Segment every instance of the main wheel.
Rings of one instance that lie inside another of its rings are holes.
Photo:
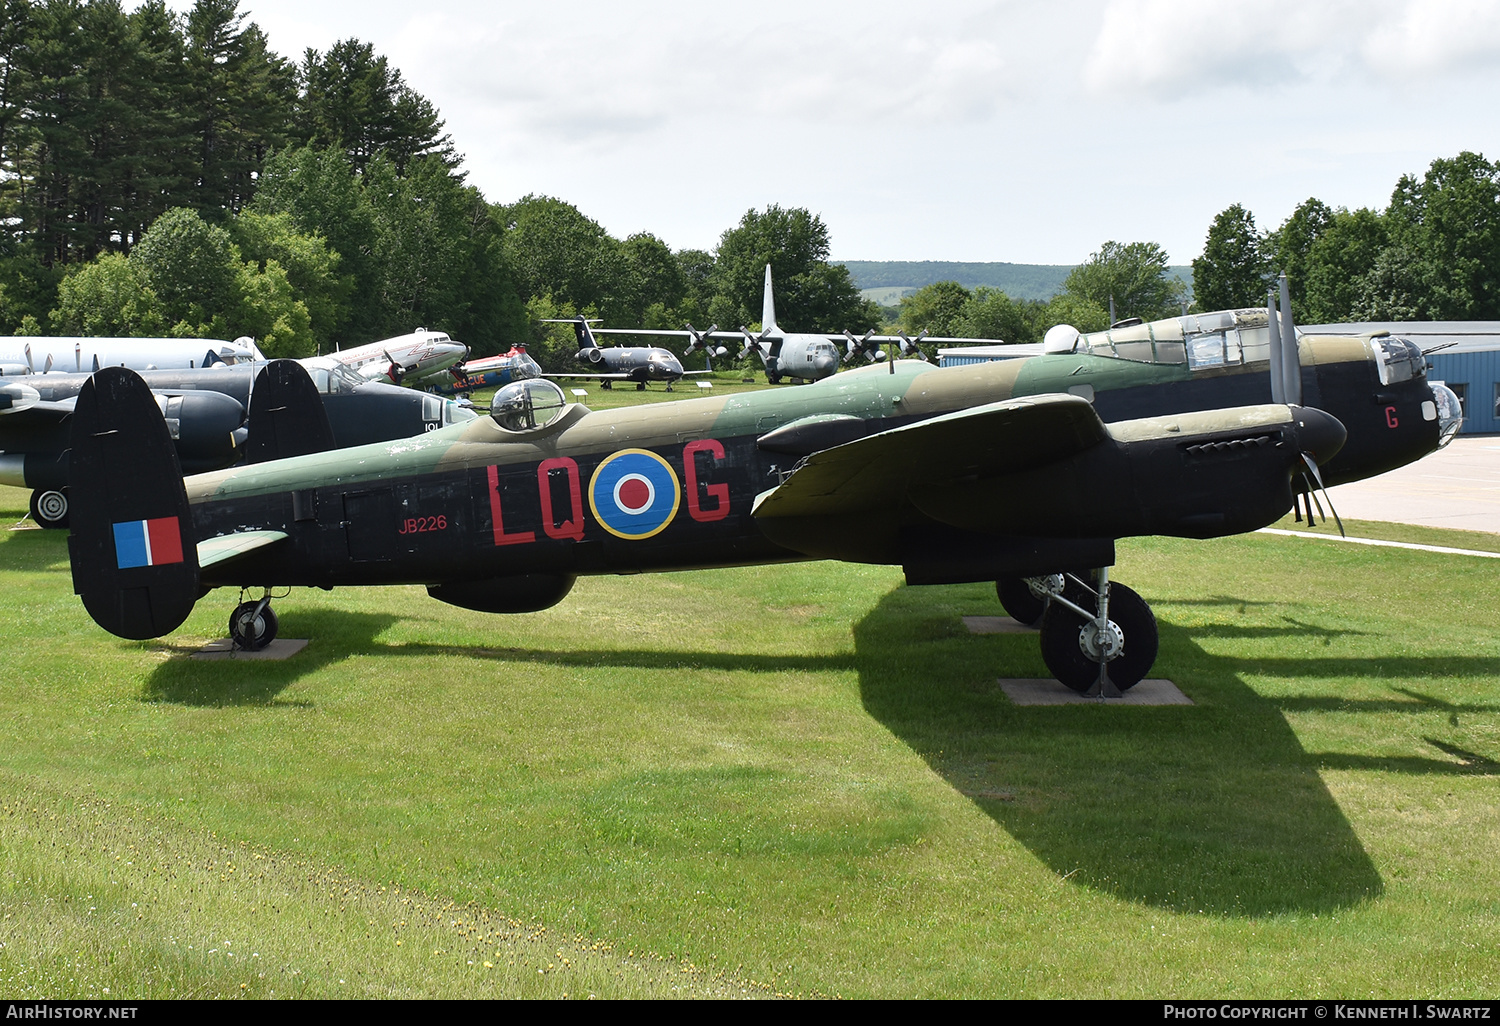
[[[33,519],[39,526],[48,529],[66,529],[69,525],[69,501],[66,489],[38,489],[32,493],[30,501],[30,512]]]
[[[229,620],[229,631],[235,647],[247,651],[255,651],[265,648],[275,639],[279,626],[278,617],[269,604],[257,611],[260,603],[256,601],[247,601],[236,607]]]
[[[1048,604],[1046,600],[1035,595],[1024,578],[1007,577],[996,581],[997,596],[1002,607],[1016,622],[1028,626],[1036,626],[1041,620]]]
[[[1143,679],[1154,663],[1158,649],[1157,625],[1149,606],[1137,593],[1122,584],[1110,584],[1108,628],[1104,639],[1095,639],[1093,620],[1085,621],[1074,611],[1058,603],[1051,603],[1041,621],[1041,652],[1047,667],[1062,684],[1081,693],[1089,690],[1098,678],[1097,647],[1102,643],[1106,651],[1118,647],[1118,654],[1108,661],[1109,678],[1122,693]]]

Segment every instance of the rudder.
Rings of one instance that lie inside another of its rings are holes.
[[[71,499],[69,551],[75,592],[97,624],[117,636],[138,640],[164,636],[185,622],[199,595],[199,570],[188,500],[172,439],[152,392],[137,374],[124,368],[107,367],[93,375],[79,393],[73,417],[70,463]]]
[[[258,373],[253,386],[247,423],[246,462],[253,464],[330,450],[337,446],[323,400],[305,368],[294,360],[276,360],[270,362]]]

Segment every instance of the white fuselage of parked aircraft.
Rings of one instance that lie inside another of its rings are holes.
[[[343,363],[364,378],[402,384],[419,385],[461,362],[468,354],[467,346],[453,340],[447,333],[419,328],[408,334],[339,351],[329,355]]]
[[[12,336],[0,338],[0,376],[19,376],[31,374],[90,372],[106,366],[123,366],[137,371],[161,369],[189,369],[265,358],[252,339],[244,336],[232,342],[214,339],[105,337],[44,337]]]

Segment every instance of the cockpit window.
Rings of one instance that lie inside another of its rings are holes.
[[[329,358],[317,357],[303,361],[317,391],[322,394],[331,395],[351,394],[364,382],[345,365]]]
[[[1080,336],[1073,351],[1142,363],[1186,365],[1194,369],[1222,367],[1269,359],[1267,316],[1263,309],[1244,309],[1188,315],[1151,322],[1132,324]]]
[[[546,425],[562,413],[566,405],[566,399],[560,387],[547,380],[538,378],[515,382],[499,390],[492,399],[490,415],[501,428],[510,431],[527,431]]]

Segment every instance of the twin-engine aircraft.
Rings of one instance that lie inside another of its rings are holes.
[[[454,340],[446,333],[418,328],[408,334],[347,349],[341,349],[330,355],[367,380],[384,380],[392,384],[404,384],[418,387],[440,381],[452,367],[464,360],[470,351],[467,346]]]
[[[544,319],[544,323],[567,323],[573,326],[579,348],[575,356],[580,363],[601,369],[590,373],[543,373],[546,377],[567,380],[575,379],[598,380],[602,389],[611,389],[614,382],[633,382],[638,390],[644,390],[648,382],[665,382],[667,392],[672,390],[672,384],[685,376],[711,374],[711,368],[703,371],[686,371],[677,357],[669,350],[659,347],[625,346],[602,347],[597,340],[589,318],[581,316],[568,319]]]
[[[1156,658],[1156,622],[1144,600],[1108,578],[1116,538],[1147,534],[1207,538],[1253,530],[1277,520],[1326,479],[1350,480],[1391,469],[1435,449],[1450,428],[1416,354],[1389,339],[1304,339],[1292,345],[1303,392],[1327,409],[1270,401],[1265,349],[1282,341],[1262,325],[1259,359],[1250,327],[1234,338],[1239,365],[1192,369],[1186,360],[1197,337],[1148,343],[1154,362],[1137,364],[1129,355],[1057,354],[1031,362],[1035,373],[1019,374],[1014,361],[944,369],[909,360],[855,370],[810,386],[599,412],[566,403],[560,388],[540,378],[515,383],[496,393],[489,416],[399,442],[312,455],[181,479],[166,429],[145,385],[127,371],[102,371],[79,398],[74,429],[74,516],[70,548],[75,589],[98,624],[123,638],[155,638],[176,629],[211,588],[267,589],[236,607],[229,622],[236,645],[262,647],[277,633],[271,587],[422,583],[438,600],[487,612],[532,612],[562,601],[578,575],[662,571],[825,558],[900,565],[912,585],[1028,579],[1050,595],[1041,623],[1042,653],[1057,679],[1080,691],[1110,696],[1142,679]],[[1181,367],[1179,400],[1205,381],[1228,407],[1104,422],[1088,396],[1067,393],[1091,367],[1098,398],[1132,367],[1158,375]]]

